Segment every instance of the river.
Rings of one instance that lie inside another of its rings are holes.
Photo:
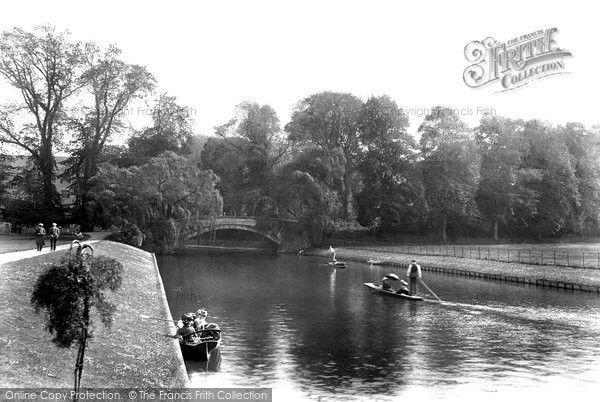
[[[372,293],[362,282],[379,282],[387,272],[405,273],[394,267],[371,266],[360,263],[348,263],[348,269],[330,269],[323,258],[291,255],[208,252],[201,254],[158,257],[158,262],[173,317],[204,306],[209,312],[208,321],[218,323],[224,332],[219,364],[208,367],[206,363],[186,362],[192,387],[272,387],[274,400],[397,400],[405,397],[423,400],[508,399],[518,400],[561,397],[600,392],[600,295],[567,291],[423,272],[425,282],[444,302],[435,301],[411,302]],[[428,295],[421,286],[420,293]]]

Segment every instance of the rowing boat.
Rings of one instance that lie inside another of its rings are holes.
[[[216,324],[209,324],[207,328],[185,336],[185,340],[182,336],[179,336],[179,342],[184,359],[204,360],[208,360],[213,350],[218,349],[221,342],[221,331]]]
[[[383,294],[387,295],[401,298],[414,301],[418,301],[423,300],[423,297],[419,296],[409,295],[397,293],[395,291],[391,291],[382,289],[380,285],[376,285],[373,283],[364,283],[364,285],[371,289]]]
[[[346,268],[346,262],[338,261],[334,261],[332,262],[328,262],[329,266],[339,268]]]

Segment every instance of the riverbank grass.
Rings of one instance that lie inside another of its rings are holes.
[[[94,244],[95,255],[105,255],[116,259],[122,263],[124,268],[123,284],[117,292],[108,296],[117,308],[111,328],[105,328],[97,315],[93,314],[93,337],[87,344],[81,387],[133,387],[141,389],[156,387],[172,387],[179,388],[187,386],[187,375],[183,367],[178,345],[168,334],[174,333],[173,325],[167,322],[142,320],[140,314],[166,318],[162,295],[162,291],[152,255],[131,246],[105,241]],[[77,350],[76,346],[66,349],[57,347],[51,342],[52,335],[46,331],[44,313],[36,314],[30,302],[31,295],[35,281],[39,275],[67,254],[59,251],[37,257],[4,264],[0,268],[0,274],[3,279],[0,285],[0,374],[3,387],[72,387],[74,366]]]
[[[381,261],[383,265],[395,266],[390,271],[398,271],[398,265],[402,267],[400,272],[404,273],[405,269],[414,257],[424,270],[435,267],[475,272],[483,274],[492,274],[516,277],[525,279],[572,283],[588,286],[600,287],[600,269],[588,269],[547,265],[532,265],[520,263],[512,263],[496,261],[442,256],[416,255],[370,250],[362,250],[355,247],[350,248],[338,247],[336,251],[337,259],[342,260],[346,258],[355,260],[366,261],[370,258]],[[328,248],[311,249],[307,254],[329,257]]]

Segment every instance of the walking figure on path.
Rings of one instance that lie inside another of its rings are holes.
[[[44,237],[46,234],[46,232],[43,226],[43,223],[39,223],[35,233],[36,237],[36,245],[37,251],[42,251],[42,249],[45,244]]]
[[[55,251],[56,247],[57,241],[60,235],[60,229],[58,228],[56,223],[53,223],[51,228],[49,229],[50,239],[50,245],[51,251]]]

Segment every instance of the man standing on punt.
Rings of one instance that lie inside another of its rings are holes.
[[[408,267],[407,274],[409,281],[410,295],[415,295],[417,292],[417,283],[421,276],[421,268],[414,258],[411,263]]]

